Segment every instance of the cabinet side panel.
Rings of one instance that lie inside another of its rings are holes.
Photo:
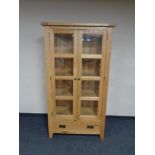
[[[51,66],[50,64],[51,62],[50,45],[49,43],[50,39],[49,41],[50,35],[49,28],[50,27],[46,26],[44,28],[44,40],[45,52],[45,56],[46,72],[46,87],[47,91],[48,103],[48,128],[49,138],[52,137],[53,133],[52,132],[52,126],[53,128],[52,124],[53,120],[51,113],[52,115],[52,100],[51,96],[52,98],[51,83],[51,68],[50,70]]]
[[[107,28],[107,37],[106,52],[106,57],[104,69],[104,76],[105,80],[104,78],[103,89],[103,95],[102,93],[103,97],[102,96],[103,100],[103,101],[101,109],[102,109],[101,112],[101,124],[100,135],[100,139],[103,140],[104,138],[105,123],[106,111],[107,98],[108,90],[108,82],[109,78],[110,62],[111,52],[112,36],[112,28]]]
[[[105,77],[105,73],[106,59],[106,50],[107,36],[107,32],[105,29],[103,32],[102,48],[102,56],[101,67],[100,74],[101,78],[100,82],[100,86],[99,91],[100,89],[99,96],[100,98],[98,110],[100,118],[100,120],[102,116],[103,102],[103,96],[104,82],[105,78],[103,77]],[[102,122],[101,123],[102,125]]]

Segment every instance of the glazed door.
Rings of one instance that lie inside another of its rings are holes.
[[[84,120],[84,119],[95,120],[99,120],[101,113],[102,96],[103,80],[104,69],[105,59],[106,41],[106,31],[102,30],[103,31],[82,30],[80,31],[79,32],[79,44],[78,65],[78,115],[79,119]]]
[[[50,40],[51,63],[51,76],[52,86],[51,84],[52,90],[52,101],[53,117],[63,119],[72,119],[76,117],[76,113],[77,87],[77,82],[78,81],[74,80],[77,76],[77,44],[78,40],[77,39],[78,31],[76,30],[61,30],[53,29],[55,30],[51,30],[50,36]]]

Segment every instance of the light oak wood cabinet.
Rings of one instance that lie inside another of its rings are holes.
[[[104,138],[105,118],[107,97],[108,83],[109,67],[110,63],[111,47],[111,43],[112,29],[116,26],[108,24],[98,23],[100,24],[70,23],[64,23],[42,22],[42,26],[44,27],[45,47],[45,53],[46,71],[47,83],[48,105],[48,125],[49,137],[53,137],[53,133],[78,134],[93,134],[100,135],[100,139],[103,140]]]

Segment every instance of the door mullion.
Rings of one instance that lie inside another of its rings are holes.
[[[73,100],[73,108],[74,118],[77,119],[78,117],[78,109],[77,111],[78,107],[77,108],[78,104],[78,88],[77,79],[76,81],[78,74],[78,30],[74,30],[74,77],[73,81],[74,85]]]
[[[82,59],[81,61],[82,55],[82,30],[79,30],[78,33],[78,58],[77,56],[78,64],[78,70],[77,75],[79,79],[80,77],[80,80],[77,81],[78,88],[77,93],[78,91],[77,106],[78,120],[80,117],[81,105],[80,96],[81,98],[81,73],[82,69],[81,71],[82,65]]]

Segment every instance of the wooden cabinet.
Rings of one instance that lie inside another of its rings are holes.
[[[45,50],[46,72],[47,82],[48,104],[48,123],[49,137],[53,137],[53,133],[78,134],[96,134],[101,136],[99,137],[103,140],[104,136],[105,118],[107,96],[108,84],[108,79],[110,59],[111,47],[111,33],[115,25],[105,24],[63,23],[41,22],[44,27],[45,39]]]

